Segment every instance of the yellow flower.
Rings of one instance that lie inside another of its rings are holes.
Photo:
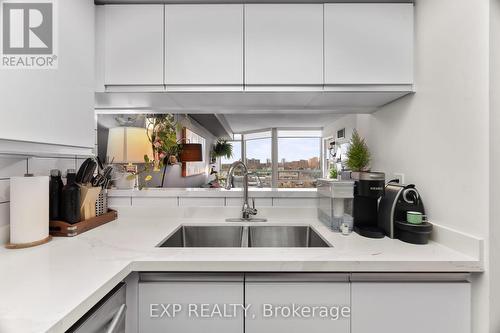
[[[145,178],[145,181],[149,181],[152,180],[152,176],[151,175],[147,175]]]

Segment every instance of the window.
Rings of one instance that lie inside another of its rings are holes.
[[[242,154],[242,147],[241,140],[237,141],[229,141],[229,143],[231,143],[233,147],[233,152],[232,157],[228,158],[222,157],[221,160],[221,173],[225,178],[228,172],[230,165],[236,161],[241,160]]]
[[[300,131],[278,130],[278,154],[277,187],[284,188],[309,188],[316,187],[317,179],[322,176],[321,163],[321,131]]]
[[[272,185],[272,140],[270,131],[262,132],[247,134],[244,135],[244,139],[246,155],[246,164],[248,169],[252,176],[249,177],[250,186],[271,187]]]
[[[322,132],[318,130],[268,130],[259,132],[246,133],[242,135],[235,135],[233,143],[233,155],[231,159],[221,158],[221,173],[224,178],[230,166],[233,162],[241,159],[243,149],[245,162],[249,171],[249,186],[268,187],[273,187],[273,170],[276,176],[275,186],[282,188],[314,188],[317,184],[317,179],[322,176]],[[233,178],[234,186],[241,187],[241,174],[236,172],[237,177]],[[276,165],[273,165],[273,133],[276,133],[275,142],[277,143],[275,155]]]

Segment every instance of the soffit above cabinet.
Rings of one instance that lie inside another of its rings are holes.
[[[200,92],[128,93],[124,92],[106,93],[96,93],[96,108],[102,112],[129,112],[160,113],[164,112],[177,113],[189,113],[193,114],[214,113],[228,114],[237,113],[293,113],[314,112],[337,113],[341,114],[352,113],[372,113],[382,106],[410,93],[406,91],[335,91],[329,92]]]

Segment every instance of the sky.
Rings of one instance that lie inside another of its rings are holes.
[[[303,159],[307,160],[313,157],[320,157],[320,138],[278,138],[278,158],[280,162],[284,157],[286,161],[295,161]],[[254,158],[259,159],[264,163],[268,158],[271,159],[271,138],[265,139],[251,140],[247,141],[247,158]],[[241,150],[240,145],[233,145],[233,160],[237,160],[241,155]]]

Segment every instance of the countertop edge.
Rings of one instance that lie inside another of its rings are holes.
[[[138,197],[151,198],[174,197],[236,197],[242,197],[242,189],[233,189],[229,190],[221,189],[200,188],[192,189],[182,189],[173,188],[169,189],[154,189],[132,190],[128,190],[112,189],[108,190],[108,197]],[[276,198],[317,198],[318,196],[316,189],[249,189],[249,193],[251,197]]]

